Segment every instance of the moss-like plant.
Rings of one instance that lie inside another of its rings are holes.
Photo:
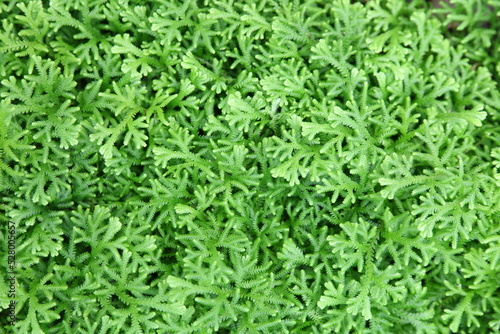
[[[437,9],[427,1],[217,0],[93,0],[1,1],[0,6],[0,222],[16,228],[16,293],[9,298],[9,280],[0,280],[0,307],[6,315],[13,299],[17,320],[13,326],[4,315],[0,321],[4,330],[19,333],[202,333],[500,333],[500,174],[499,1],[454,1]],[[1,273],[10,272],[8,252],[2,252]],[[6,251],[9,231],[6,227],[0,233]]]

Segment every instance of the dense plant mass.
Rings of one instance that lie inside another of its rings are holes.
[[[497,85],[500,78],[500,0],[455,0],[436,9],[431,1],[259,0],[92,0],[10,1],[0,2],[0,221],[17,226],[16,326],[7,324],[9,280],[0,280],[3,330],[19,333],[430,333],[500,333],[500,98]],[[4,278],[8,269],[7,252],[2,252],[1,267]],[[7,250],[7,228],[1,228],[2,249]]]

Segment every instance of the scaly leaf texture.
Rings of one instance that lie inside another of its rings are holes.
[[[20,333],[415,333],[500,333],[500,240],[500,190],[499,0],[434,2],[427,1],[213,0],[109,1],[29,0],[0,2],[0,222],[16,226],[16,324],[12,327],[3,316],[0,322],[5,331]],[[4,277],[9,269],[6,251],[0,266]],[[9,297],[1,294],[0,307],[7,312]],[[8,229],[1,229],[0,236],[7,251]],[[8,291],[7,282],[0,282],[0,289]]]

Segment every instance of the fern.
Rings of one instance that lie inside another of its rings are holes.
[[[27,333],[363,333],[495,333],[500,330],[499,269],[500,157],[498,71],[498,1],[454,1],[437,8],[429,1],[252,1],[214,0],[111,1],[30,0],[0,2],[0,221],[11,227],[0,232],[6,252],[1,267],[5,274],[16,268],[16,297],[0,296],[0,306],[5,314],[14,299],[17,321],[12,327],[5,316],[0,321],[7,331]],[[10,292],[9,283],[1,282],[0,287]]]

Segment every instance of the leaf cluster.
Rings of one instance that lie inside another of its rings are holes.
[[[500,269],[500,156],[497,28],[498,1],[450,1],[453,5],[434,10],[427,1],[267,0],[257,1],[210,0],[112,1],[29,0],[0,2],[0,222],[16,224],[17,324],[11,329],[20,333],[430,333],[499,333],[500,329],[499,273]],[[8,309],[8,297],[1,295],[0,308]],[[5,254],[0,269],[8,271]],[[6,228],[0,234],[7,241]]]

